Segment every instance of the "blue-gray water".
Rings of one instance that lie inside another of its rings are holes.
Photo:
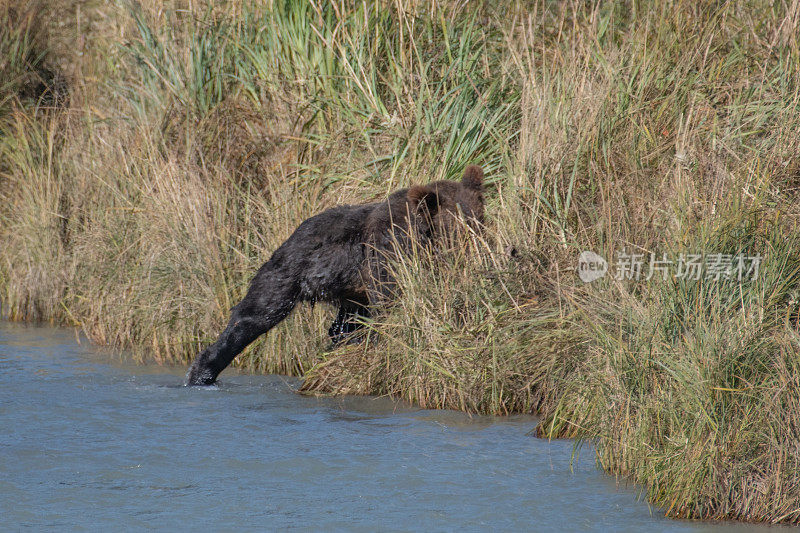
[[[386,399],[364,398],[319,399],[295,394],[297,381],[281,377],[223,374],[221,388],[182,388],[183,369],[129,364],[121,358],[77,341],[73,331],[0,323],[0,529],[99,530],[123,529],[300,530],[384,531],[563,530],[627,531],[752,530],[755,526],[671,521],[638,499],[635,487],[618,487],[613,479],[596,469],[592,450],[587,446],[573,462],[571,441],[546,442],[528,435],[536,421],[530,417],[471,417],[455,412],[422,410]]]

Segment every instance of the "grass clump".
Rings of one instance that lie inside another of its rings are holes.
[[[469,162],[483,165],[489,179],[486,227],[445,250],[420,250],[393,265],[400,286],[395,302],[370,324],[368,342],[325,352],[324,330],[333,313],[323,307],[298,312],[236,359],[245,369],[303,375],[308,393],[392,394],[423,405],[486,413],[539,412],[539,435],[594,441],[602,468],[646,486],[648,498],[672,516],[800,523],[800,358],[798,348],[800,244],[797,239],[800,103],[797,5],[760,2],[515,3],[307,2],[138,3],[121,10],[101,3],[64,0],[34,11],[2,10],[0,89],[0,293],[6,315],[17,320],[50,320],[79,326],[96,342],[134,349],[140,356],[183,365],[215,337],[256,269],[302,220],[334,204],[373,200],[400,186],[458,176]],[[758,279],[614,278],[622,250],[677,260],[680,254],[762,255]],[[590,249],[609,260],[611,275],[587,285],[574,274],[579,252]],[[41,98],[68,87],[69,98]],[[33,72],[44,88],[30,93]]]

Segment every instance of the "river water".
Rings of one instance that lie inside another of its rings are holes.
[[[544,441],[528,435],[536,420],[531,417],[471,417],[456,412],[423,410],[382,397],[312,398],[296,394],[297,380],[274,376],[252,376],[225,372],[219,388],[182,388],[184,369],[136,364],[80,341],[73,331],[0,322],[0,529],[101,530],[119,529],[216,530],[453,531],[502,530],[688,531],[757,530],[760,526],[668,520],[637,497],[637,488],[620,486],[595,467],[593,450],[586,445],[575,458],[571,441]]]

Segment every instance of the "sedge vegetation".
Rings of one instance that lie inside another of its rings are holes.
[[[495,2],[191,1],[115,3],[60,0],[35,4],[11,1],[0,8],[0,298],[6,318],[78,325],[95,342],[121,347],[164,363],[184,364],[215,338],[258,267],[302,220],[335,204],[371,201],[408,184],[457,178],[468,163],[480,164],[487,173],[487,227],[447,250],[420,250],[394,264],[400,290],[395,303],[368,324],[368,341],[329,351],[324,333],[334,311],[304,306],[235,360],[247,370],[304,376],[304,391],[323,394],[390,394],[429,407],[484,413],[538,412],[538,435],[592,441],[602,469],[638,483],[669,516],[800,523],[800,241],[796,233],[800,204],[800,2],[742,1]],[[672,257],[693,253],[763,256],[757,279],[654,277],[646,281],[614,278],[614,255],[622,250]],[[588,285],[579,280],[574,267],[583,249],[608,258],[612,273]]]

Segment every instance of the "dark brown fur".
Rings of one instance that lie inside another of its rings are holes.
[[[392,282],[385,263],[396,249],[407,250],[413,242],[425,244],[452,233],[456,218],[463,215],[468,222],[481,223],[483,215],[483,172],[478,166],[468,166],[460,182],[440,181],[396,191],[384,201],[361,205],[338,206],[305,220],[257,272],[244,299],[233,307],[229,323],[216,342],[201,352],[192,364],[187,375],[187,385],[211,385],[218,375],[248,344],[283,320],[299,301],[330,302],[340,309],[329,331],[333,342],[339,342],[359,328],[359,317],[368,317],[370,307],[390,296],[386,288]]]

